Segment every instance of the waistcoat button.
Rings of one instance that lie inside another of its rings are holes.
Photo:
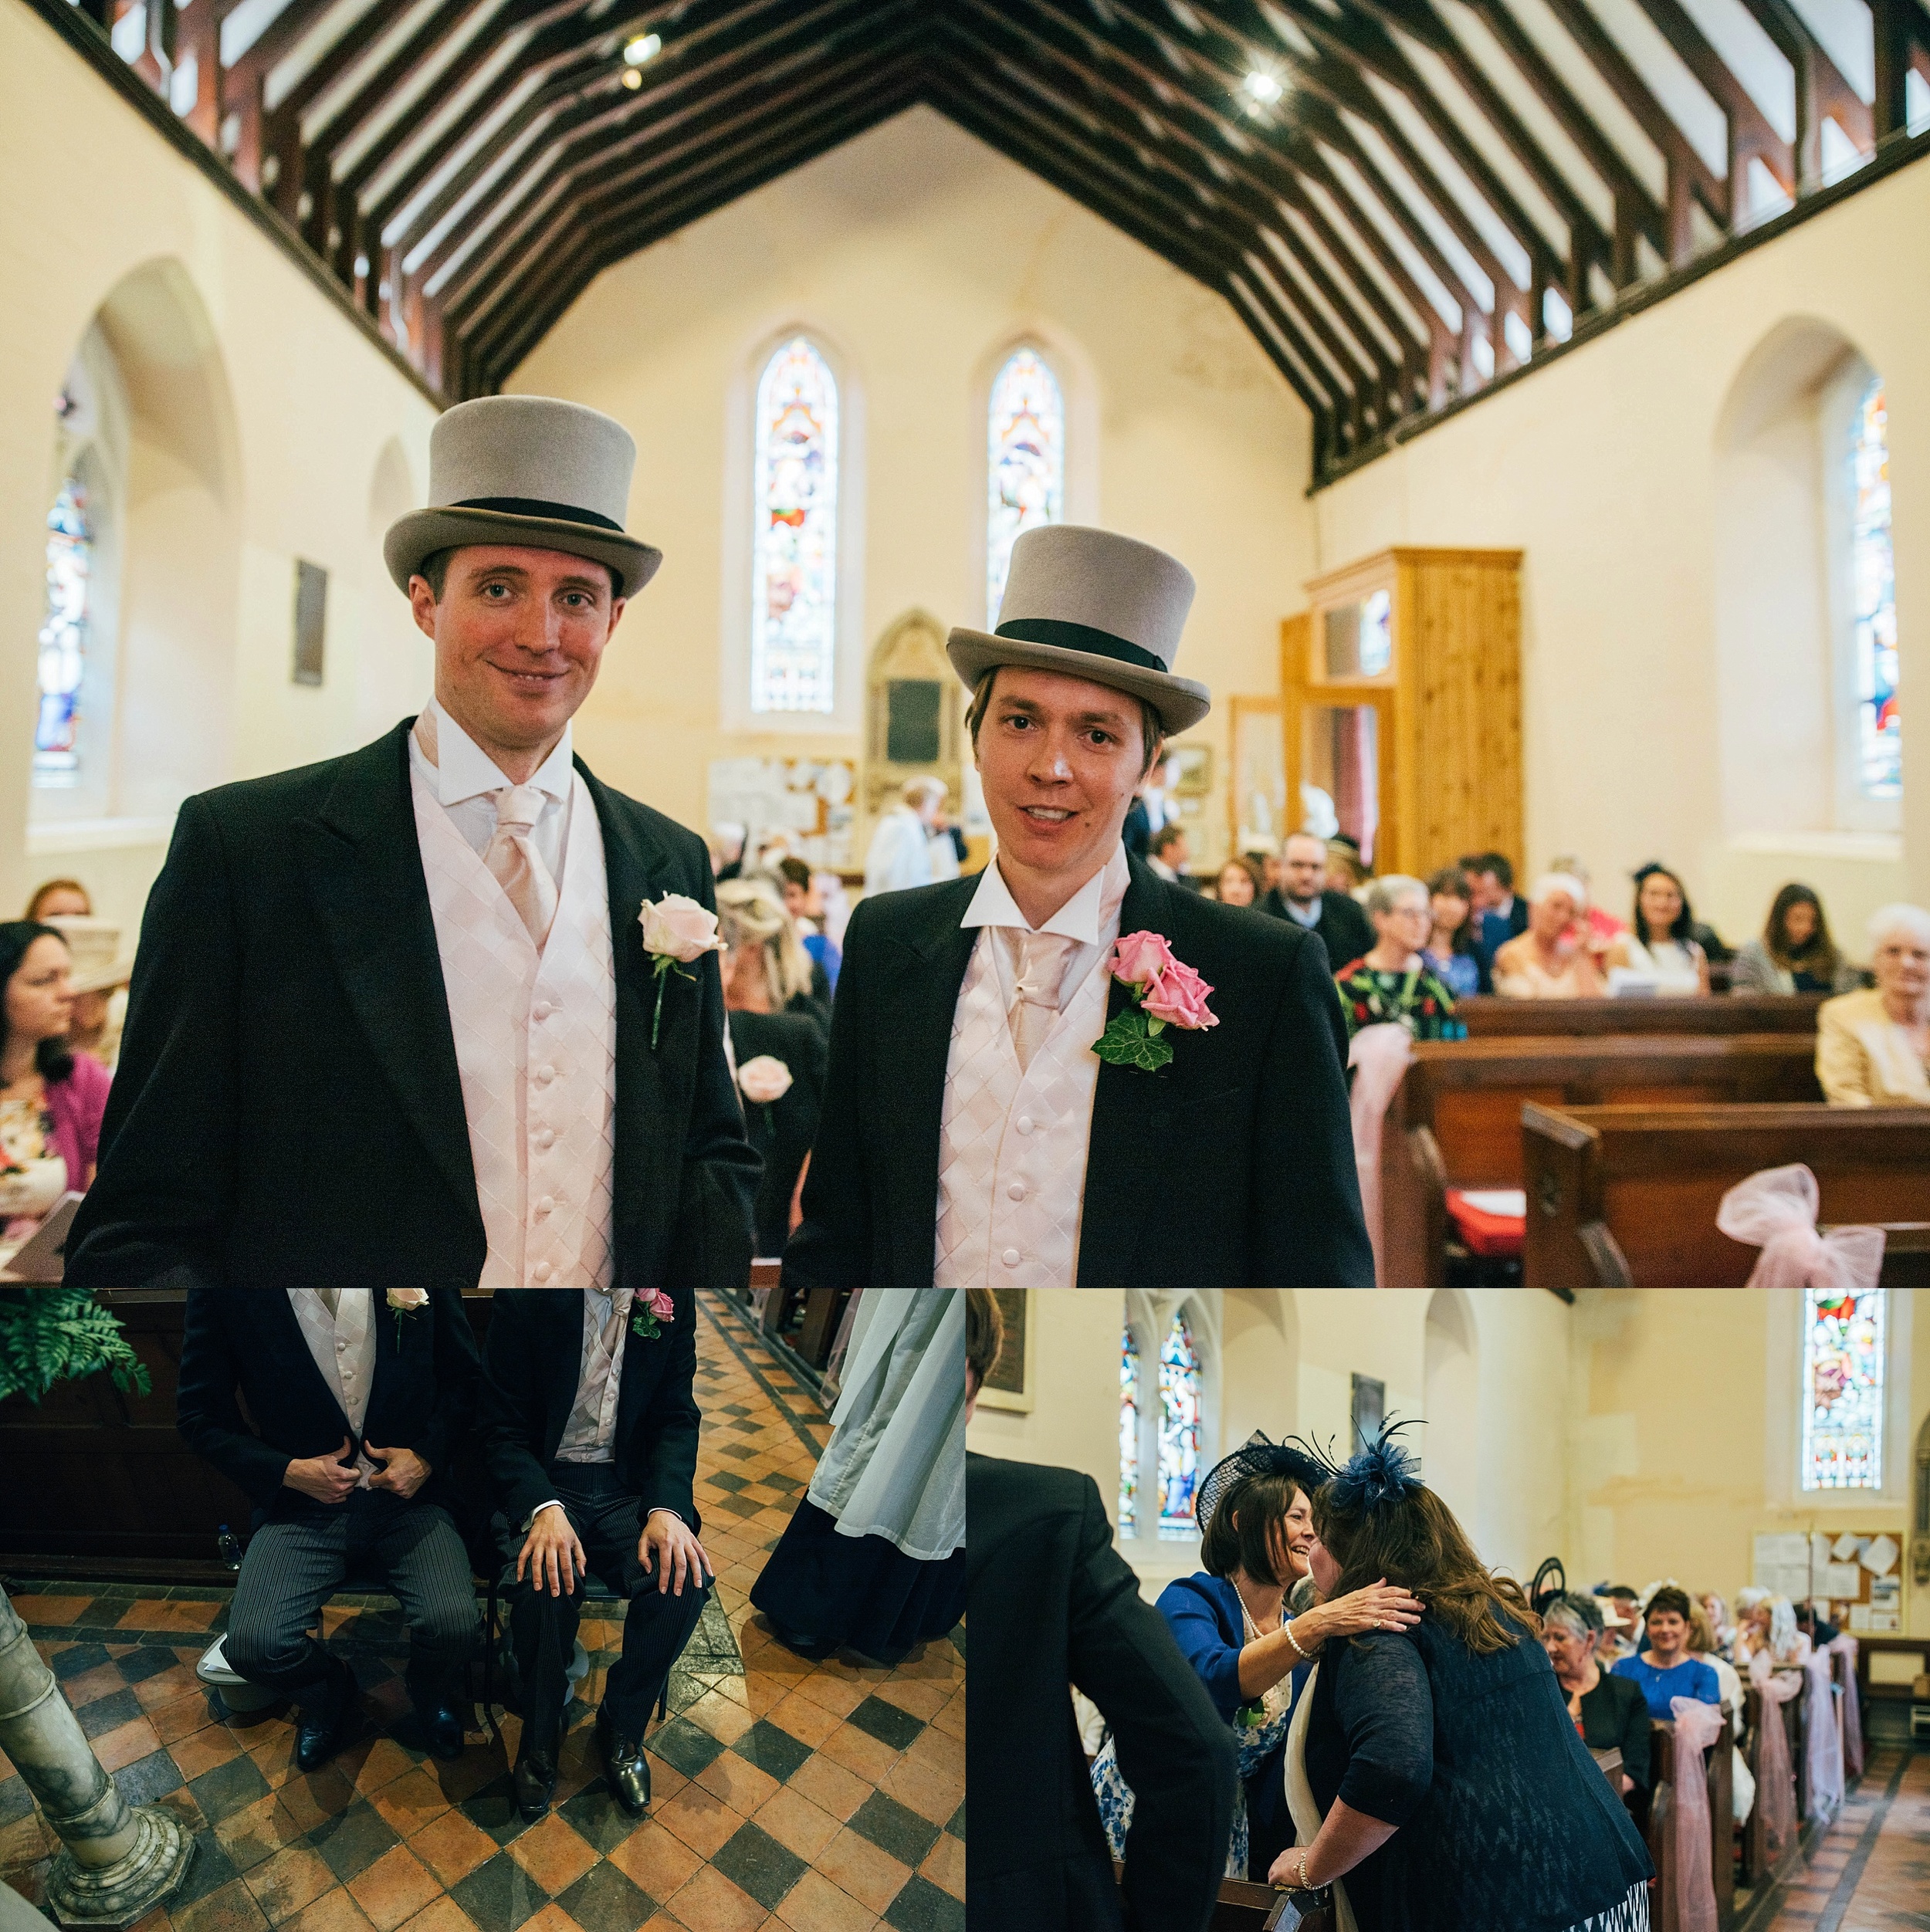
[[[1019,1265],[1022,1257],[1018,1250],[1009,1248],[1004,1252],[1001,1257],[1004,1265],[1009,1268],[1014,1268]]]

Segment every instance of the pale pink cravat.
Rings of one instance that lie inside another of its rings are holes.
[[[1014,1003],[1010,1015],[1014,1044],[1022,1071],[1029,1068],[1030,1061],[1043,1043],[1058,1011],[1060,987],[1068,958],[1079,942],[1058,934],[1025,932],[1013,933],[1018,943]]]
[[[482,855],[485,866],[498,882],[540,952],[557,912],[558,893],[555,881],[530,836],[547,802],[547,795],[537,786],[506,786],[489,794],[497,811],[497,829]],[[425,709],[418,717],[413,735],[431,766],[438,766],[436,728],[432,714]]]

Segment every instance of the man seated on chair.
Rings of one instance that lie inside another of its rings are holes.
[[[186,1444],[254,1499],[262,1513],[237,1579],[224,1649],[228,1664],[244,1679],[298,1700],[296,1762],[304,1773],[320,1768],[342,1743],[357,1685],[351,1668],[313,1636],[326,1601],[351,1577],[380,1583],[398,1599],[412,1634],[407,1687],[432,1751],[451,1761],[463,1751],[462,1672],[474,1648],[478,1620],[470,1558],[444,1501],[449,1456],[472,1419],[480,1362],[458,1289],[256,1289],[193,1283],[189,1287],[179,1379],[178,1428]]]
[[[692,1496],[700,1416],[694,1396],[694,1295],[618,1289],[499,1289],[492,1309],[483,1397],[489,1463],[509,1531],[503,1552],[514,1557],[510,1636],[523,1703],[523,1730],[513,1776],[517,1804],[526,1820],[542,1817],[553,1796],[567,1685],[588,1573],[629,1601],[621,1658],[610,1671],[595,1731],[609,1788],[626,1814],[641,1818],[649,1804],[652,1781],[642,1744],[651,1709],[665,1694],[670,1670],[699,1622],[712,1574]]]

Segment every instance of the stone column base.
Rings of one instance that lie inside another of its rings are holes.
[[[47,1877],[46,1910],[59,1925],[77,1927],[130,1927],[178,1890],[195,1849],[191,1838],[176,1815],[161,1807],[141,1807],[133,1812],[140,1831],[132,1849],[110,1866],[91,1868],[78,1864],[69,1849],[58,1853]]]

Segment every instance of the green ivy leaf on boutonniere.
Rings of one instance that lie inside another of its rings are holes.
[[[1164,1023],[1148,1015],[1142,1008],[1136,1005],[1122,1009],[1111,1019],[1101,1037],[1093,1044],[1092,1050],[1101,1061],[1155,1072],[1174,1058],[1172,1043],[1163,1037]]]

